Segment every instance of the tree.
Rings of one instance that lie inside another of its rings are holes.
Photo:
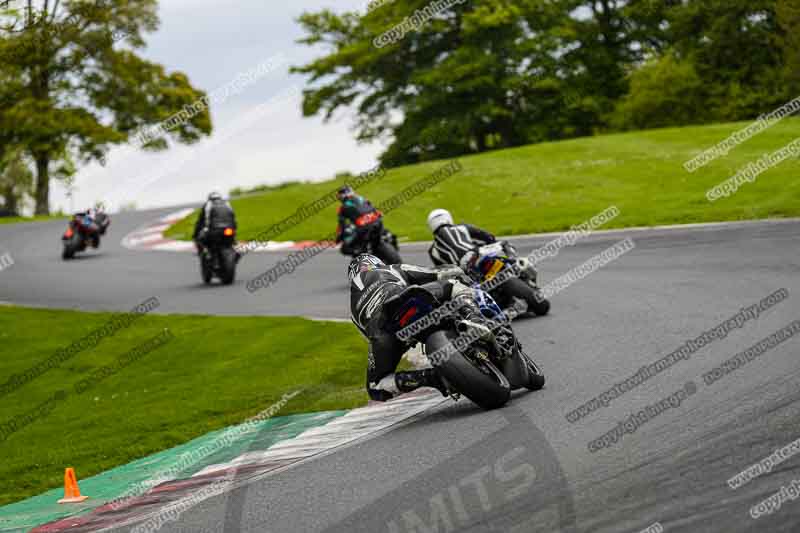
[[[24,0],[24,6],[0,18],[0,86],[11,77],[16,81],[0,91],[0,95],[15,94],[10,106],[0,108],[0,129],[16,145],[24,146],[34,162],[36,173],[35,197],[37,214],[47,214],[50,181],[54,163],[63,156],[85,164],[93,160],[103,161],[110,146],[128,141],[137,131],[160,123],[186,108],[194,110],[169,131],[169,140],[191,144],[212,131],[208,106],[198,106],[206,94],[191,85],[186,75],[179,72],[167,73],[163,66],[137,57],[135,50],[144,46],[143,34],[158,27],[156,0],[38,0]],[[160,150],[169,147],[168,138],[157,137],[143,147],[149,150]],[[124,45],[118,38],[125,35]]]
[[[0,196],[3,197],[5,209],[15,215],[19,215],[19,210],[26,198],[31,193],[33,182],[33,175],[24,159],[23,151],[19,149],[7,150],[5,157],[0,158]]]
[[[800,95],[800,0],[778,0],[776,10],[778,23],[782,31],[776,39],[776,45],[780,47],[784,55],[784,75],[786,82],[785,98],[795,98]]]
[[[303,115],[331,118],[338,109],[355,108],[355,127],[359,141],[391,140],[380,161],[390,166],[543,141],[593,134],[609,130],[752,118],[785,102],[789,93],[800,91],[800,0],[472,0],[455,3],[436,0],[393,0],[363,14],[324,11],[304,14],[298,19],[306,34],[299,42],[326,48],[321,57],[291,70],[309,76],[303,102]]]
[[[358,141],[368,141],[389,138],[393,141],[381,158],[383,164],[394,165],[524,144],[537,134],[526,121],[551,102],[563,80],[558,74],[558,63],[553,59],[560,43],[552,30],[569,15],[557,5],[539,0],[476,0],[437,10],[432,7],[446,3],[427,0],[398,0],[372,10],[363,16],[352,13],[337,15],[328,10],[301,15],[299,21],[308,35],[299,42],[311,45],[326,44],[330,54],[291,70],[309,75],[310,87],[304,91],[303,113],[307,116],[322,114],[329,120],[337,109],[355,104],[357,111],[356,125]],[[406,21],[416,23],[402,38],[387,44],[387,31],[398,31],[397,25]]]
[[[307,116],[322,114],[329,120],[337,109],[354,105],[357,110],[356,128],[360,142],[388,138],[393,139],[381,158],[383,164],[394,165],[589,134],[606,127],[607,116],[627,89],[627,66],[642,57],[640,50],[633,46],[624,15],[624,2],[612,0],[470,0],[439,10],[435,6],[447,3],[427,0],[397,0],[360,16],[351,12],[339,16],[327,10],[302,15],[299,20],[307,34],[300,42],[310,45],[327,45],[328,54],[292,71],[309,75],[310,86],[304,93],[303,113]]]
[[[690,61],[677,59],[673,53],[667,53],[646,63],[632,73],[630,81],[630,92],[621,99],[611,120],[615,129],[625,130],[663,127],[702,123],[708,118],[705,106],[706,96],[705,87]]]

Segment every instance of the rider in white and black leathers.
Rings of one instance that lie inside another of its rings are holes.
[[[428,225],[432,232],[434,237],[433,243],[429,250],[429,256],[435,265],[453,264],[467,269],[469,260],[473,258],[479,246],[496,242],[495,236],[485,230],[469,224],[463,224],[455,225],[449,212],[443,209],[436,209],[429,214]]]
[[[409,392],[423,386],[435,387],[446,395],[446,387],[434,369],[427,369],[394,373],[404,353],[411,347],[385,329],[387,317],[383,315],[384,302],[390,297],[401,292],[410,285],[422,285],[431,292],[442,302],[459,297],[474,290],[456,280],[464,275],[462,270],[456,267],[433,269],[404,264],[387,266],[375,256],[363,254],[353,259],[348,270],[351,288],[351,319],[369,342],[369,350],[367,376],[367,391],[372,400],[385,401],[402,392]],[[467,304],[461,312],[464,320],[471,327],[483,332],[488,336],[492,335],[490,330],[484,325],[479,310]]]

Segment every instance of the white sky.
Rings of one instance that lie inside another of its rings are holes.
[[[288,2],[265,2],[261,0],[236,0],[235,7],[216,0],[160,0],[160,30],[147,36],[148,47],[140,53],[149,59],[162,64],[170,71],[177,70],[186,73],[194,86],[210,92],[277,54],[284,54],[288,60],[285,65],[261,78],[238,94],[211,108],[214,132],[211,138],[189,147],[181,145],[161,153],[144,153],[124,148],[111,149],[106,168],[95,165],[82,169],[77,176],[74,209],[83,208],[101,199],[114,208],[134,202],[137,208],[162,206],[203,201],[212,188],[227,194],[231,188],[276,183],[292,180],[324,180],[341,171],[359,172],[374,166],[382,147],[378,144],[358,145],[354,140],[352,112],[339,113],[336,119],[326,124],[318,117],[304,119],[301,114],[299,94],[293,98],[282,97],[256,117],[252,110],[293,87],[304,89],[304,77],[288,75],[288,65],[302,65],[322,52],[294,42],[303,35],[296,19],[300,13],[335,6],[336,11],[363,10],[368,0],[292,0]],[[51,189],[51,209],[72,209],[62,184],[53,182]]]

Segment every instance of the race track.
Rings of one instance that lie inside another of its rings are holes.
[[[751,508],[800,477],[800,453],[735,490],[726,480],[800,437],[800,336],[790,338],[712,384],[704,383],[703,374],[800,317],[800,221],[781,221],[680,229],[661,229],[596,235],[565,249],[539,266],[545,284],[628,236],[636,248],[554,296],[551,316],[517,322],[516,331],[548,375],[547,388],[535,393],[517,393],[509,407],[484,413],[466,401],[450,402],[391,431],[203,501],[160,531],[490,531],[639,532],[658,522],[666,532],[800,531],[800,499],[785,502],[771,514],[752,519]],[[161,301],[160,313],[199,313],[347,318],[346,261],[337,251],[324,252],[275,284],[250,295],[244,283],[286,256],[279,253],[251,254],[242,260],[234,287],[203,287],[192,254],[129,251],[118,244],[122,236],[172,209],[117,215],[102,249],[65,264],[60,258],[61,221],[0,227],[0,253],[9,252],[16,264],[0,273],[0,299],[14,304],[98,310],[126,310],[153,295]],[[790,295],[655,376],[572,424],[565,414],[781,288]],[[589,451],[589,443],[609,431],[628,416],[679,391],[692,389],[692,394],[604,449]],[[424,245],[400,249],[406,262],[428,264]],[[522,238],[515,242],[525,254],[546,241],[540,238]]]

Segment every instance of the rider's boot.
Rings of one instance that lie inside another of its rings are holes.
[[[399,372],[395,373],[395,382],[399,391],[404,393],[413,391],[421,387],[431,387],[439,390],[443,396],[447,396],[449,393],[446,385],[437,371],[432,368],[429,368],[420,370]]]

